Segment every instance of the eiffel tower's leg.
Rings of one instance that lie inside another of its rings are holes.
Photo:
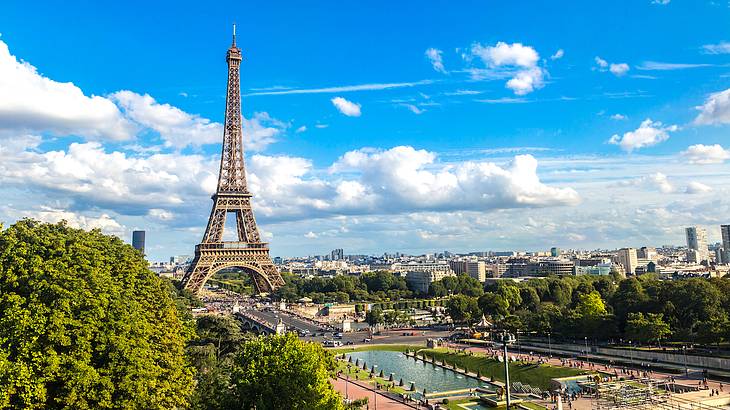
[[[215,262],[208,257],[199,255],[196,256],[185,275],[182,282],[184,288],[194,293],[198,293],[202,288],[209,275],[213,262]]]
[[[250,243],[257,243],[261,242],[260,236],[254,216],[251,208],[237,210],[237,215],[239,239],[240,240]]]
[[[214,243],[221,242],[222,240],[225,227],[226,215],[227,212],[225,208],[218,208],[218,200],[217,200],[211,213],[206,231],[202,241],[205,243]]]

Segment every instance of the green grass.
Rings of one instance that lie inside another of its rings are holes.
[[[576,376],[589,373],[578,369],[553,366],[549,365],[523,364],[513,362],[509,364],[510,378],[510,382],[519,382],[545,390],[549,390],[551,379],[558,378]],[[504,382],[504,364],[480,354],[471,355],[462,353],[449,352],[445,349],[424,349],[419,351],[419,354],[424,353],[429,357],[433,357],[439,361],[445,361],[450,364],[455,364],[461,369],[467,368],[471,372],[479,371],[482,376],[489,377]]]
[[[368,383],[374,386],[376,382],[382,384],[387,384],[391,383],[385,378],[375,377],[370,379],[370,373],[354,366],[348,367],[346,362],[338,360],[338,370],[342,371],[343,375],[349,375],[349,379]],[[410,393],[401,387],[397,386],[398,380],[395,380],[396,386],[388,390],[397,394],[405,394]],[[357,376],[357,379],[354,377]]]
[[[394,351],[403,352],[408,349],[415,350],[423,348],[423,346],[419,345],[410,345],[388,344],[376,344],[372,345],[368,345],[355,347],[339,347],[335,349],[327,349],[336,354],[348,353],[352,352],[365,351],[377,350],[382,351]]]

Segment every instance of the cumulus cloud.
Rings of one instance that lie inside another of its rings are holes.
[[[611,144],[618,145],[623,151],[631,152],[638,149],[655,145],[661,143],[669,138],[669,132],[674,132],[679,128],[675,125],[665,126],[659,121],[654,122],[650,119],[646,119],[640,125],[638,129],[624,133],[622,137],[616,134],[611,137],[608,142]]]
[[[539,55],[534,48],[518,43],[508,44],[504,42],[499,42],[493,46],[484,46],[478,43],[472,45],[468,58],[477,57],[491,70],[506,70],[505,75],[510,77],[505,86],[510,89],[517,95],[525,95],[544,86],[544,78],[546,71],[538,66]],[[476,71],[480,75],[484,75]]]
[[[120,236],[125,232],[126,228],[111,216],[105,213],[95,216],[87,216],[67,210],[46,206],[42,206],[37,211],[23,211],[20,216],[36,219],[48,223],[57,223],[63,220],[67,222],[69,226],[86,230],[99,229],[105,233]]]
[[[730,123],[730,89],[726,89],[726,90],[711,94],[706,100],[703,105],[696,107],[701,113],[695,118],[694,123],[698,125],[725,124]]]
[[[656,190],[663,193],[671,193],[675,191],[674,187],[670,182],[667,176],[660,172],[655,173],[638,178],[619,182],[617,186],[635,186],[644,187],[652,190]]]
[[[622,76],[626,74],[630,69],[629,65],[625,63],[610,63],[604,59],[598,56],[597,55],[594,59],[596,66],[592,69],[604,72],[608,71],[617,76]]]
[[[616,64],[612,63],[610,66],[609,71],[615,75],[618,76],[622,76],[626,74],[629,70],[630,69],[628,64],[624,63],[620,63]]]
[[[198,146],[221,143],[223,135],[223,125],[197,115],[188,113],[168,104],[161,104],[148,94],[141,95],[127,90],[123,90],[114,93],[110,96],[124,111],[125,115],[142,127],[155,131],[164,142],[165,146],[181,149],[187,146]],[[256,151],[265,149],[268,145],[276,141],[277,137],[287,128],[288,124],[275,119],[265,112],[256,112],[251,119],[242,118],[242,130],[245,148]]]
[[[91,139],[124,140],[131,139],[135,133],[135,128],[122,114],[113,102],[104,97],[84,94],[82,90],[70,82],[65,83],[55,81],[38,73],[37,69],[29,63],[20,61],[11,54],[7,45],[0,40],[0,134],[31,133],[49,133],[60,136],[73,135]]]
[[[563,49],[558,49],[551,57],[550,56],[551,60],[556,60],[561,59],[564,55],[564,51]]]
[[[295,132],[298,133],[302,133],[307,131],[307,127],[303,125],[299,127],[298,127]]]
[[[711,187],[707,185],[697,181],[692,181],[688,183],[685,189],[685,193],[690,194],[699,194],[706,193],[712,191]]]
[[[350,101],[342,97],[336,97],[331,99],[332,104],[336,107],[338,111],[347,116],[354,117],[359,117],[361,114],[361,105]]]
[[[433,69],[438,72],[447,73],[443,63],[442,50],[434,48],[428,48],[425,52],[426,57],[427,57],[432,65]]]
[[[730,150],[724,149],[721,145],[717,144],[711,145],[697,144],[688,147],[687,150],[683,151],[681,154],[689,163],[694,164],[706,165],[707,164],[718,164],[730,159]]]
[[[628,118],[624,115],[619,113],[618,113],[611,115],[611,117],[610,118],[614,120],[624,120]]]

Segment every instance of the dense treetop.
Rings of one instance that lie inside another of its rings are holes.
[[[185,365],[183,329],[168,287],[147,269],[147,263],[141,254],[115,237],[103,235],[98,229],[88,232],[68,227],[65,223],[45,224],[30,220],[23,220],[0,232],[0,408],[75,409],[172,409],[186,406],[192,387],[192,369]]]

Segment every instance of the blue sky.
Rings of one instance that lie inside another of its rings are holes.
[[[147,229],[152,260],[190,252],[202,233],[210,206],[209,191],[214,177],[224,110],[225,58],[234,20],[238,25],[238,44],[243,50],[242,91],[252,189],[257,196],[256,215],[275,255],[306,255],[344,246],[348,252],[514,249],[540,249],[552,246],[587,248],[681,243],[684,224],[706,225],[711,240],[719,238],[717,224],[730,222],[728,127],[730,120],[730,11],[727,2],[712,1],[510,2],[370,2],[361,4],[334,2],[146,2],[40,2],[33,5],[13,0],[3,3],[0,26],[0,118],[0,191],[7,200],[0,204],[0,219],[7,224],[25,215],[52,221],[62,218],[82,227],[97,226],[128,239],[131,229]]]

